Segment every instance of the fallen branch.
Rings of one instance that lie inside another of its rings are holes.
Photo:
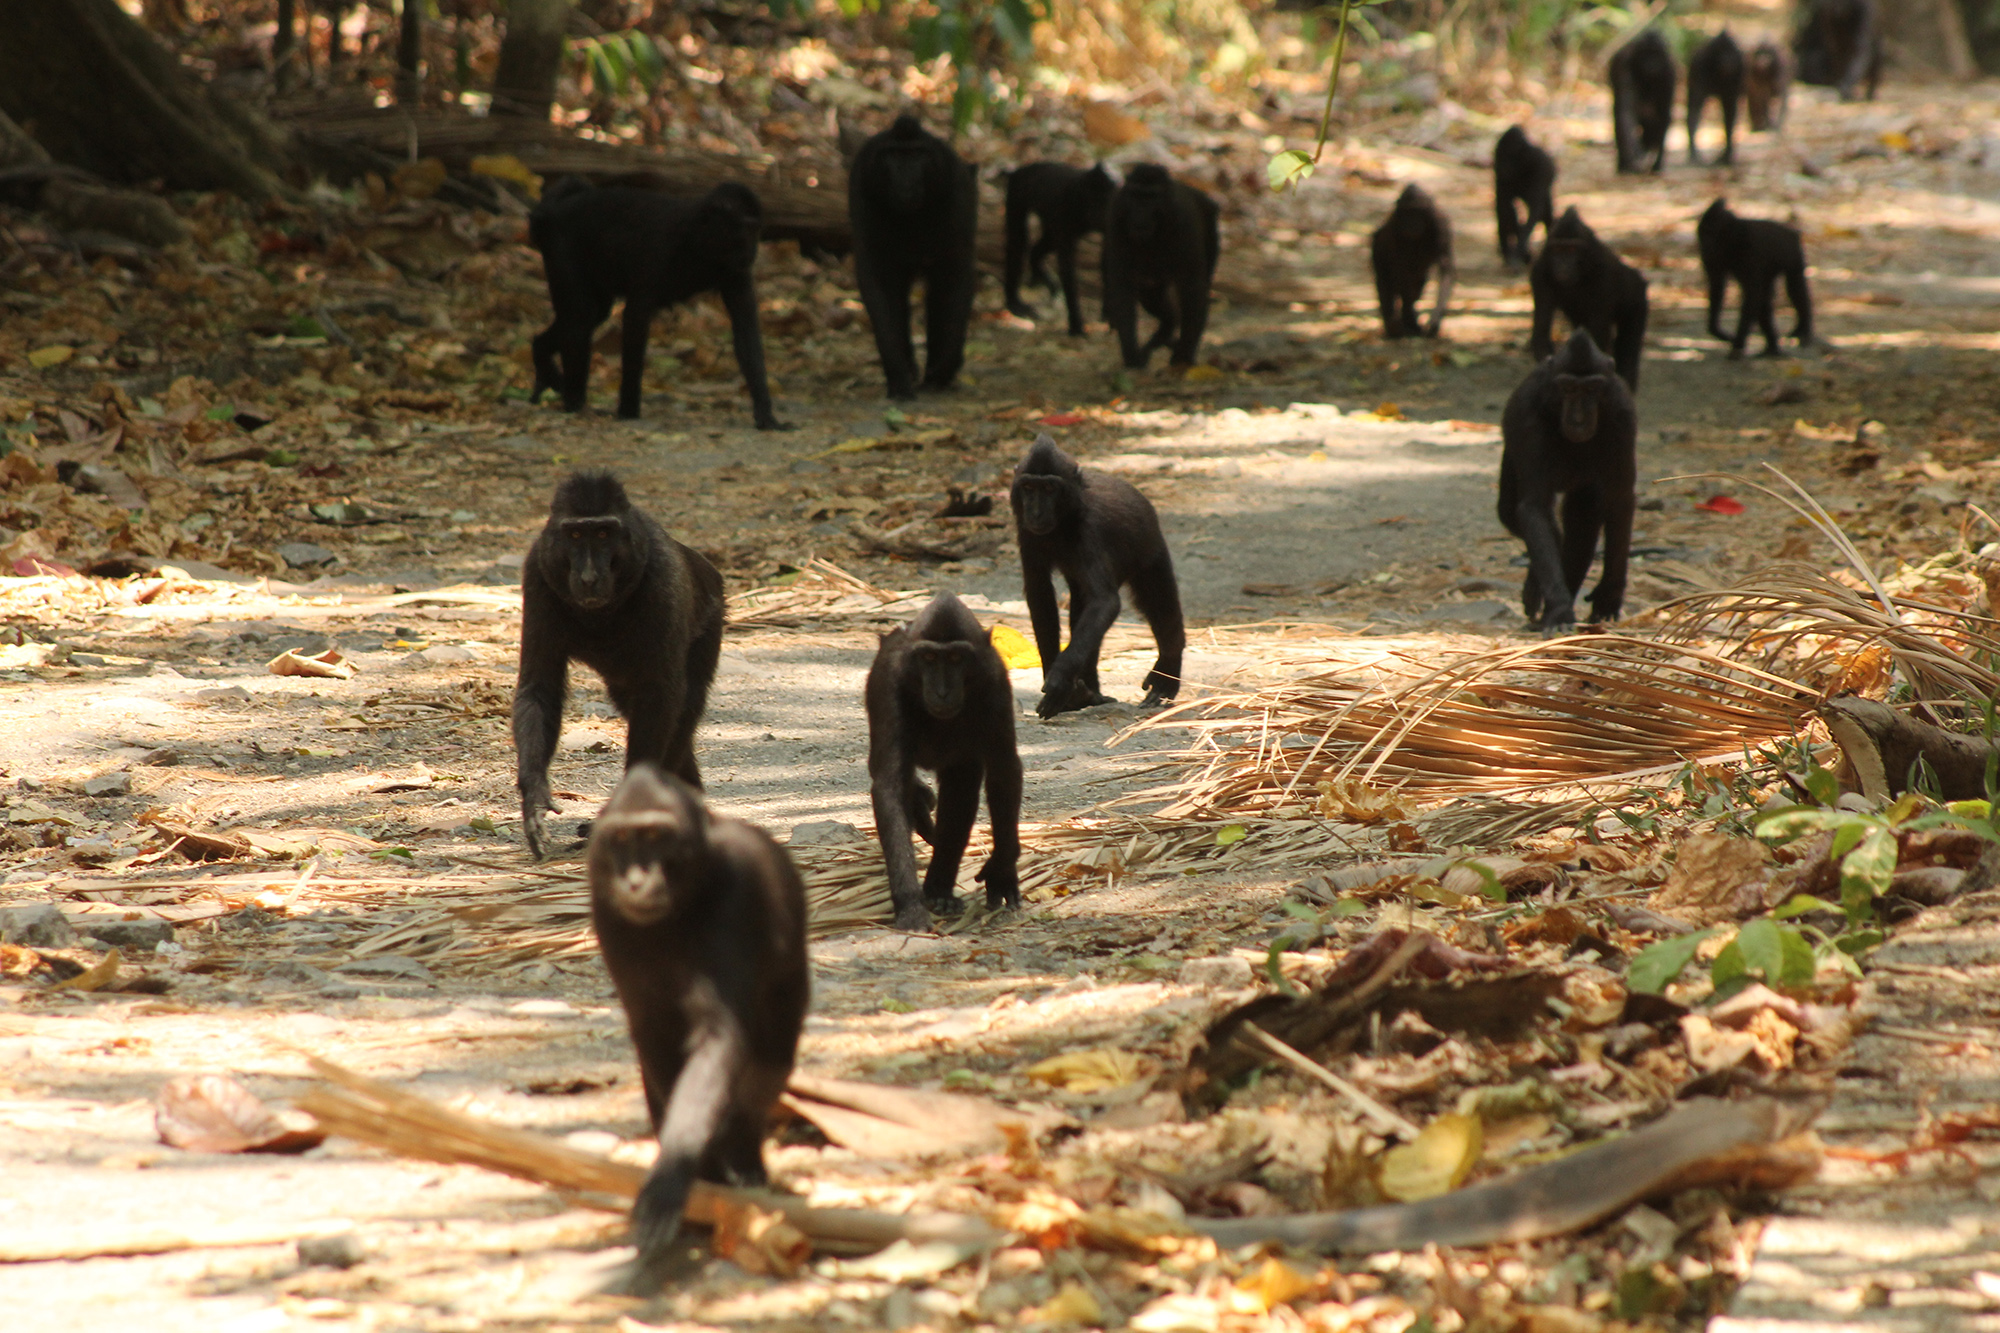
[[[201,1231],[147,1231],[101,1240],[9,1243],[0,1247],[0,1264],[75,1262],[101,1258],[133,1257],[196,1250],[249,1248],[296,1243],[300,1240],[349,1232],[355,1227],[352,1219],[336,1218],[281,1225],[258,1223],[219,1226]]]
[[[1354,1105],[1378,1132],[1414,1141],[1420,1132],[1417,1126],[1361,1089],[1264,1031],[1253,1022],[1244,1022],[1241,1032],[1293,1067],[1321,1082]]]
[[[437,1162],[475,1165],[572,1194],[580,1204],[623,1212],[647,1177],[644,1169],[575,1150],[535,1133],[482,1122],[316,1057],[307,1056],[311,1069],[325,1083],[308,1091],[295,1105],[317,1118],[328,1131],[401,1155]],[[986,1247],[997,1243],[1001,1236],[980,1217],[947,1213],[900,1215],[861,1210],[813,1208],[794,1197],[768,1191],[738,1189],[697,1182],[684,1212],[687,1221],[710,1226],[746,1206],[780,1214],[821,1251],[843,1254],[868,1253],[903,1239],[915,1244],[939,1242]]]
[[[1946,800],[1977,799],[1986,795],[1986,768],[2000,753],[2000,746],[1985,738],[1947,731],[1901,713],[1880,702],[1852,697],[1828,699],[1818,710],[1840,748],[1863,795],[1873,800],[1903,793],[1921,760],[1936,776],[1941,796]]]
[[[1630,1134],[1611,1138],[1505,1179],[1412,1203],[1315,1214],[1223,1220],[1189,1219],[1189,1226],[1227,1248],[1274,1242],[1332,1253],[1365,1253],[1421,1249],[1428,1245],[1477,1246],[1541,1239],[1579,1231],[1646,1198],[1696,1186],[1748,1181],[1762,1188],[1781,1188],[1811,1177],[1817,1171],[1820,1152],[1816,1140],[1778,1142],[1804,1125],[1775,1100],[1732,1102],[1704,1098],[1687,1101],[1658,1122]]]

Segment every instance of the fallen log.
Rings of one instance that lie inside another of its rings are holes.
[[[1985,738],[1947,731],[1901,713],[1878,701],[1843,696],[1828,700],[1818,708],[1852,772],[1853,784],[1870,800],[1899,795],[1907,789],[1921,759],[1936,776],[1941,797],[1946,800],[1978,799],[1986,796],[1986,771],[2000,753],[2000,745]]]

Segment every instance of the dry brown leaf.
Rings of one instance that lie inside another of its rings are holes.
[[[1149,136],[1150,131],[1145,122],[1124,112],[1107,102],[1093,100],[1085,103],[1082,115],[1084,134],[1096,146],[1106,148],[1121,147]]]
[[[267,673],[280,676],[296,676],[317,678],[348,679],[354,675],[354,668],[337,649],[329,648],[318,654],[306,655],[295,649],[286,651],[270,661],[266,666]]]
[[[298,1153],[319,1145],[327,1135],[311,1117],[299,1112],[274,1112],[232,1077],[220,1074],[177,1076],[162,1087],[154,1121],[162,1143],[189,1151],[225,1153],[255,1152]]]

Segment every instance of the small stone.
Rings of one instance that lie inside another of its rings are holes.
[[[296,1243],[300,1263],[304,1266],[349,1269],[364,1261],[366,1254],[357,1236],[352,1233],[342,1233],[337,1235],[302,1238]]]
[[[578,1011],[573,1006],[562,1000],[547,998],[538,998],[519,1001],[509,1006],[507,1012],[523,1016],[557,1017],[562,1016],[576,1016]]]
[[[1455,582],[1454,587],[1456,591],[1467,594],[1480,593],[1505,593],[1513,590],[1508,584],[1500,580],[1478,576],[1461,578]]]
[[[826,846],[869,842],[867,836],[854,825],[839,821],[828,820],[803,823],[793,827],[787,840],[789,847]]]
[[[43,948],[67,948],[77,944],[79,937],[64,913],[53,904],[35,904],[27,906],[0,909],[0,942]]]
[[[155,766],[162,767],[179,765],[182,757],[179,751],[171,747],[163,747],[147,752],[136,761],[143,766]]]
[[[463,664],[478,661],[478,656],[473,650],[459,645],[438,644],[426,648],[413,655],[433,664]]]
[[[303,542],[284,543],[277,547],[277,553],[291,569],[311,569],[335,563],[339,558],[335,552],[316,544]]]
[[[414,959],[397,955],[380,955],[356,959],[339,966],[335,971],[341,974],[423,982],[434,982],[434,976],[428,968]]]
[[[263,974],[266,981],[317,990],[334,979],[320,968],[295,960],[281,960],[270,965]]]
[[[252,696],[248,690],[238,684],[232,686],[208,688],[195,691],[192,697],[197,701],[205,703],[234,702],[246,702],[251,700]]]
[[[1207,958],[1186,960],[1177,972],[1178,984],[1209,989],[1237,989],[1249,986],[1253,971],[1247,960],[1231,955],[1225,955]]]
[[[84,787],[85,794],[92,797],[121,796],[130,794],[131,788],[131,776],[128,772],[121,771],[99,775],[86,780]]]
[[[112,665],[112,658],[103,654],[81,651],[72,651],[68,656],[68,661],[71,665],[87,667],[103,667]]]
[[[1426,620],[1484,623],[1505,617],[1511,612],[1507,604],[1494,600],[1481,600],[1462,603],[1443,603],[1426,610],[1421,617]]]
[[[155,919],[124,919],[84,917],[77,923],[84,934],[127,952],[137,951],[154,952],[160,944],[173,942],[175,928],[167,921]]]

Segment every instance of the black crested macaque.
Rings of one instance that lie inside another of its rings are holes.
[[[1552,190],[1558,172],[1554,157],[1531,141],[1518,124],[1505,131],[1496,142],[1493,158],[1497,234],[1503,263],[1525,265],[1530,262],[1529,242],[1536,226],[1541,225],[1545,236],[1554,219]],[[1526,209],[1525,224],[1516,208],[1516,200]]]
[[[1745,60],[1740,46],[1726,28],[1697,49],[1689,61],[1687,75],[1686,126],[1690,162],[1700,166],[1701,160],[1697,147],[1697,136],[1706,102],[1712,98],[1719,103],[1725,135],[1725,148],[1716,163],[1726,165],[1734,163],[1734,137],[1738,107],[1745,78]]]
[[[1586,329],[1578,328],[1559,352],[1536,367],[1513,393],[1504,410],[1498,513],[1507,530],[1524,541],[1530,563],[1522,593],[1523,615],[1545,633],[1560,633],[1574,623],[1573,602],[1590,567],[1602,531],[1604,546],[1603,572],[1590,597],[1593,623],[1617,619],[1623,605],[1636,503],[1636,414],[1632,397]]]
[[[1731,357],[1742,356],[1753,324],[1763,332],[1766,344],[1762,356],[1783,356],[1774,311],[1776,282],[1782,276],[1796,319],[1793,335],[1802,348],[1812,342],[1812,308],[1801,235],[1796,229],[1776,221],[1742,218],[1734,214],[1720,197],[1705,212],[1697,227],[1698,246],[1708,285],[1708,330],[1717,338],[1731,343]],[[1722,331],[1721,315],[1729,279],[1740,285],[1742,304],[1734,337]]]
[[[628,1288],[647,1296],[660,1287],[689,1193],[696,1179],[749,1188],[768,1184],[762,1149],[769,1111],[790,1076],[809,998],[805,890],[785,851],[757,826],[706,811],[696,790],[642,762],[629,769],[592,831],[587,856],[593,927],[637,1052],[649,1117],[661,1148],[631,1210],[632,1238],[638,1251]]]
[[[1153,632],[1157,649],[1156,662],[1143,681],[1146,708],[1175,699],[1180,687],[1185,643],[1184,623],[1172,560],[1152,504],[1124,479],[1080,466],[1043,433],[1016,467],[1010,495],[1024,577],[1024,591],[1044,672],[1044,694],[1036,711],[1043,718],[1109,701],[1099,685],[1098,661],[1103,639],[1121,611],[1119,588],[1130,587],[1134,604]],[[1059,570],[1069,590],[1070,644],[1063,648],[1053,574]]]
[[[1018,317],[1034,318],[1034,310],[1020,296],[1023,273],[1054,295],[1059,286],[1046,267],[1047,256],[1054,253],[1071,336],[1085,335],[1076,262],[1078,242],[1083,236],[1103,231],[1110,201],[1118,183],[1102,163],[1087,169],[1056,162],[1034,162],[1010,171],[1006,183],[1004,291],[1006,308]],[[1039,219],[1039,235],[1029,248],[1029,216]]]
[[[1609,63],[1609,77],[1612,93],[1617,166],[1619,173],[1658,172],[1663,168],[1679,71],[1663,37],[1656,29],[1647,28],[1616,52]],[[1650,166],[1643,161],[1650,154]]]
[[[1797,78],[1804,83],[1836,87],[1842,101],[1852,101],[1865,79],[1867,100],[1875,100],[1883,58],[1882,31],[1875,0],[1815,0],[1805,14],[1793,42]]]
[[[1572,205],[1549,232],[1548,240],[1529,272],[1534,306],[1529,351],[1538,362],[1553,352],[1552,327],[1554,314],[1560,311],[1573,327],[1589,330],[1599,349],[1611,348],[1621,377],[1636,394],[1649,307],[1645,277],[1618,257],[1582,220]]]
[[[927,132],[913,115],[905,114],[861,145],[849,172],[849,214],[853,237],[856,282],[869,317],[890,398],[909,399],[918,393],[918,368],[911,328],[911,291],[920,277],[925,285],[925,359],[921,381],[923,388],[948,389],[962,367],[976,283],[977,175],[947,142]]]
[[[757,429],[785,429],[772,411],[753,274],[764,212],[755,192],[733,181],[719,185],[696,201],[644,189],[571,185],[555,189],[530,213],[529,239],[542,256],[555,318],[531,343],[535,377],[531,402],[551,387],[559,390],[565,410],[578,411],[585,405],[594,331],[608,318],[615,299],[623,297],[621,373],[617,413],[622,419],[638,417],[651,321],[657,311],[710,291],[719,295],[730,318],[735,357],[751,398]]]
[[[1428,194],[1416,184],[1405,186],[1386,221],[1371,235],[1371,259],[1385,337],[1395,339],[1407,336],[1436,337],[1445,315],[1455,276],[1451,225]],[[1427,322],[1419,319],[1418,306],[1432,267],[1438,271],[1438,293],[1435,307]]]
[[[1019,821],[1023,776],[1015,739],[1016,707],[1009,674],[988,634],[955,595],[939,593],[911,622],[884,635],[865,684],[872,808],[888,874],[896,928],[913,931],[930,929],[932,912],[949,917],[963,910],[954,885],[985,787],[993,849],[977,878],[984,883],[988,909],[1019,905]],[[910,838],[913,831],[932,845],[933,856],[919,888]],[[938,776],[933,822],[931,793],[916,774],[920,767]]]
[[[1794,74],[1790,52],[1766,38],[1752,50],[1748,58],[1745,79],[1746,108],[1750,129],[1754,132],[1782,129],[1788,110],[1789,88]]]
[[[522,626],[518,678],[513,703],[513,730],[525,839],[538,859],[546,849],[545,811],[552,808],[548,770],[559,736],[571,660],[595,669],[628,727],[626,767],[649,761],[699,789],[701,779],[692,743],[718,663],[723,621],[723,587],[720,575],[703,556],[671,538],[649,514],[631,504],[621,483],[608,471],[575,471],[557,487],[548,522],[529,549],[522,571]]]
[[[1195,187],[1173,180],[1162,165],[1140,164],[1132,167],[1110,203],[1102,252],[1103,316],[1118,337],[1124,366],[1143,370],[1154,348],[1170,347],[1172,366],[1194,366],[1207,321],[1212,280],[1219,256],[1219,207],[1211,197]],[[1145,345],[1137,341],[1138,308],[1142,307],[1161,322]]]

